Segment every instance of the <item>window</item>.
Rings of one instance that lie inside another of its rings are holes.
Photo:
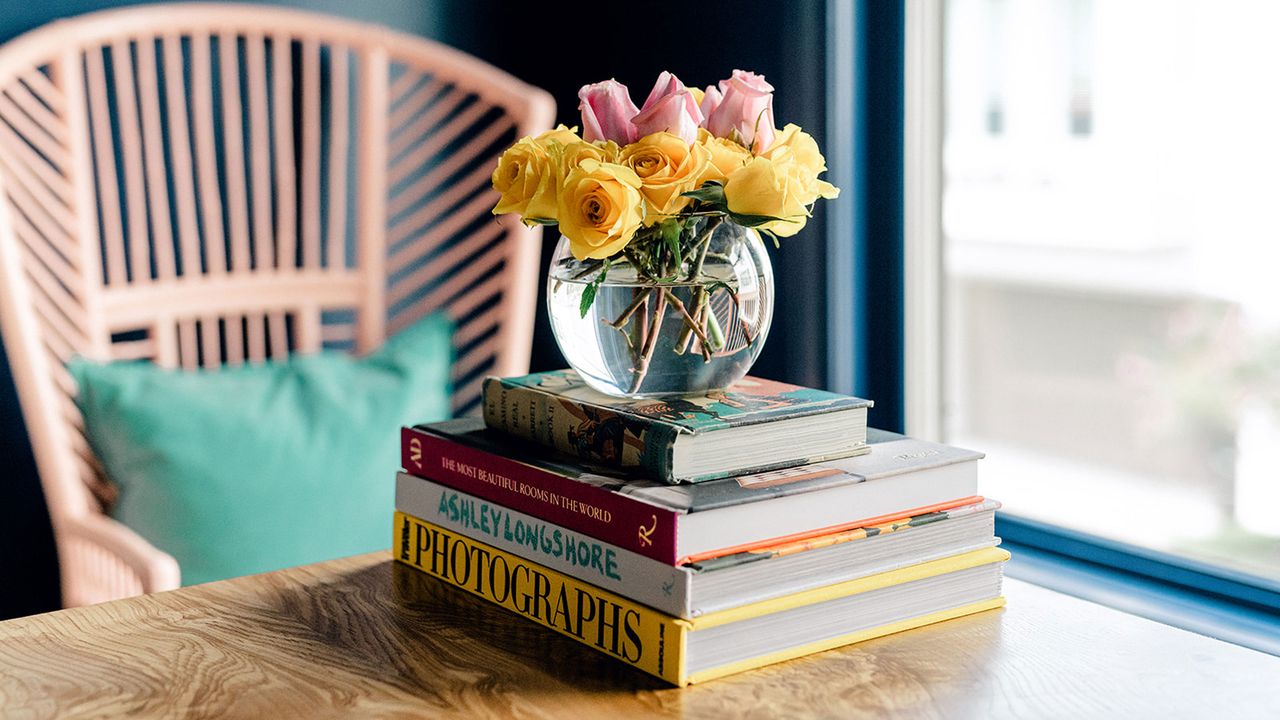
[[[1271,34],[1280,23],[1280,3],[1257,1],[947,0],[944,25],[941,241],[942,429],[947,441],[984,450],[983,492],[1002,501],[1009,513],[1270,578],[1280,578],[1280,91],[1272,77],[1280,52]]]

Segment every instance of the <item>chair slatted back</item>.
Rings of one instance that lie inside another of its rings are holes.
[[[103,488],[73,400],[76,388],[64,365],[76,353],[96,360],[150,360],[162,366],[192,370],[259,362],[326,347],[364,353],[429,312],[445,311],[455,322],[455,411],[473,411],[484,374],[514,374],[527,370],[539,252],[536,233],[488,212],[496,200],[487,182],[498,155],[516,137],[549,128],[555,109],[548,95],[452,49],[388,30],[299,11],[252,6],[201,4],[138,7],[89,15],[36,30],[0,49],[0,182],[6,202],[0,221],[0,317],[52,515],[98,511],[87,489]]]

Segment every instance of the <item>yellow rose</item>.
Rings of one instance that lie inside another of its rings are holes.
[[[615,141],[611,140],[598,140],[591,143],[602,151],[605,157],[604,162],[616,163],[620,154],[621,149]]]
[[[662,221],[665,216],[674,215],[690,203],[690,198],[680,197],[682,193],[696,188],[710,159],[708,150],[700,144],[690,145],[675,134],[658,131],[622,148],[617,162],[632,169],[642,182],[641,191],[649,207],[644,224],[649,225]]]
[[[742,214],[774,216],[782,219],[765,224],[762,228],[784,237],[793,235],[803,228],[809,216],[809,207],[820,198],[832,199],[838,196],[840,190],[817,176],[826,170],[825,160],[812,137],[792,123],[779,132],[769,150],[749,162],[745,167],[730,174],[725,184],[726,203],[731,211]]]
[[[557,169],[548,148],[533,138],[524,137],[503,153],[491,178],[492,186],[501,196],[493,210],[493,214],[518,213],[528,222],[532,219],[555,220],[558,184]]]
[[[565,178],[585,160],[589,159],[601,162],[613,162],[617,159],[618,149],[617,144],[610,141],[599,143],[588,143],[581,140],[561,145],[553,155],[556,159],[560,182]]]
[[[571,253],[578,259],[609,257],[626,246],[640,226],[644,217],[644,202],[640,192],[641,180],[631,169],[622,165],[600,162],[593,159],[584,159],[566,178],[559,194],[558,214],[560,231],[569,240]]]
[[[617,156],[617,145],[593,144],[585,143],[577,134],[576,129],[562,124],[537,136],[523,138],[502,154],[491,179],[493,187],[502,195],[493,210],[493,214],[518,213],[530,225],[534,220],[555,222],[556,218],[558,192],[565,176],[584,159],[611,160]]]
[[[578,142],[582,142],[582,138],[577,135],[577,127],[569,128],[560,123],[555,129],[543,132],[534,139],[537,143],[546,147],[555,142],[561,145],[567,145]]]
[[[825,160],[813,138],[794,124],[789,124],[779,132],[772,146],[763,156],[786,166],[790,175],[802,185],[801,200],[806,205],[812,204],[819,198],[833,199],[839,195],[839,189],[825,181],[818,179],[818,175],[827,170]]]
[[[723,183],[729,175],[746,164],[752,156],[749,150],[741,145],[728,139],[715,137],[705,129],[699,129],[697,143],[708,150],[709,162],[697,184],[699,187],[709,179]]]
[[[781,237],[791,237],[804,227],[808,218],[807,203],[803,201],[804,189],[787,165],[762,156],[754,158],[743,167],[730,174],[725,183],[724,189],[727,207],[735,214],[773,216],[781,219],[759,226]]]

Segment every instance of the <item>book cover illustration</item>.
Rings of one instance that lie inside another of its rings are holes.
[[[726,476],[726,472],[710,472],[694,476],[677,477],[672,466],[676,437],[797,417],[871,406],[870,401],[748,376],[724,391],[673,399],[631,399],[610,397],[589,388],[573,370],[561,370],[511,378],[486,377],[483,392],[484,418],[488,426],[585,460],[623,468],[642,468],[647,475],[671,483],[679,481],[698,482]],[[804,462],[806,458],[787,458],[761,470]]]
[[[606,395],[591,388],[572,370],[564,369],[511,378],[493,378],[509,388],[523,388],[557,396],[567,406],[605,410],[659,424],[670,425],[683,432],[700,432],[820,413],[871,406],[871,401],[816,389],[748,376],[726,389],[705,394],[675,398],[618,398]]]

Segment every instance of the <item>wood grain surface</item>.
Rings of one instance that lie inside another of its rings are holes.
[[[375,554],[0,623],[0,716],[9,718],[170,717],[196,718],[625,717],[774,717],[1049,718],[1280,717],[1280,659],[1212,640],[1019,582],[1007,581],[1009,607],[678,690],[470,596]]]

